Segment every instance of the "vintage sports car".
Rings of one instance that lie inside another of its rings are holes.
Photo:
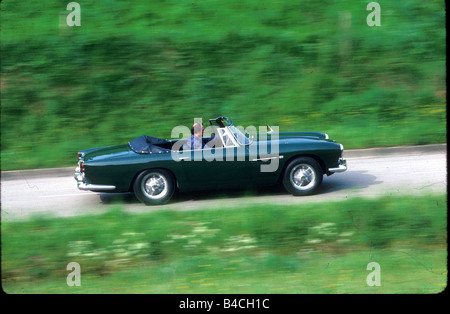
[[[343,145],[329,139],[327,134],[315,132],[285,132],[275,133],[271,127],[267,126],[267,134],[258,134],[257,138],[250,136],[234,125],[230,118],[222,117],[208,120],[214,131],[213,145],[207,145],[200,150],[190,150],[186,145],[189,139],[180,139],[168,140],[144,135],[132,140],[128,144],[88,149],[78,151],[78,165],[74,175],[79,189],[97,192],[133,192],[141,202],[150,205],[167,203],[177,189],[181,192],[199,190],[241,188],[282,183],[287,191],[294,195],[307,195],[313,193],[321,183],[324,175],[346,171],[347,167],[343,154]],[[270,171],[262,171],[262,165],[268,165],[275,161],[277,167]],[[274,155],[272,147],[277,147],[278,151]],[[212,160],[209,156],[216,156]]]

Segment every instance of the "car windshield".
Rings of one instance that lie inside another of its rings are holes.
[[[240,145],[247,145],[251,144],[251,142],[248,136],[238,128],[233,125],[228,126],[229,129],[234,136],[237,141]]]

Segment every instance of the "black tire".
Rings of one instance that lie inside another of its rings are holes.
[[[133,185],[133,190],[138,200],[147,205],[155,205],[164,204],[168,202],[172,196],[175,190],[175,180],[173,176],[169,171],[162,169],[152,169],[144,171],[138,175]]]
[[[282,181],[285,188],[288,192],[296,196],[301,196],[306,195],[313,194],[318,187],[322,183],[323,177],[323,173],[322,169],[320,165],[315,159],[308,157],[298,157],[291,161],[287,166],[284,172]]]

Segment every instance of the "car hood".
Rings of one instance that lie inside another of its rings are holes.
[[[267,133],[267,140],[269,140],[273,137],[277,135],[279,140],[297,138],[299,138],[321,140],[331,141],[325,133],[317,132],[282,132],[278,133]]]

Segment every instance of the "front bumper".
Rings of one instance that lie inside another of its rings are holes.
[[[345,159],[341,158],[340,157],[339,162],[337,167],[329,168],[328,171],[333,173],[338,172],[343,172],[347,170],[347,164]]]
[[[109,191],[114,190],[117,188],[115,186],[111,185],[104,185],[88,184],[85,179],[85,174],[80,171],[80,167],[75,168],[74,177],[76,181],[77,181],[78,189],[82,190],[93,191]]]

